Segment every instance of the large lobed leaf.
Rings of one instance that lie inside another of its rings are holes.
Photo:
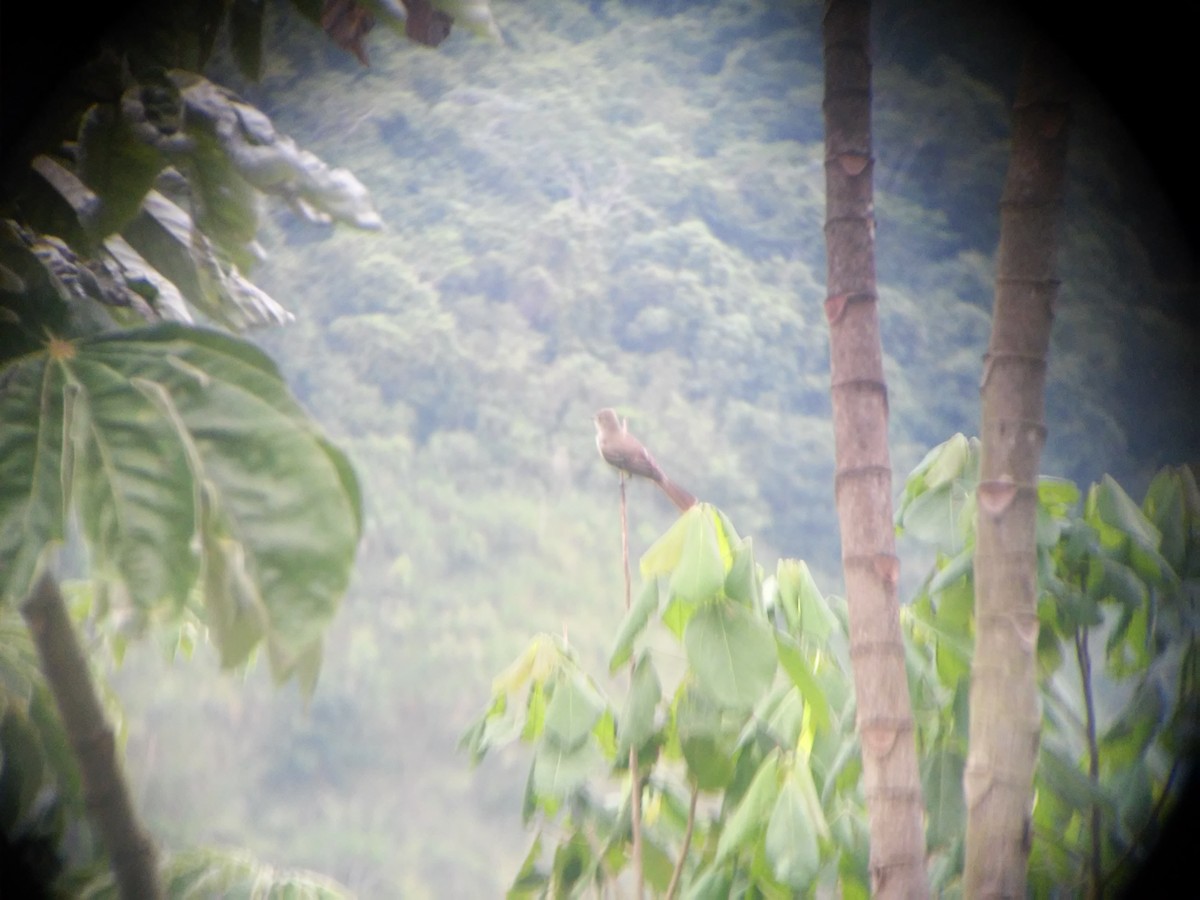
[[[63,538],[67,506],[73,501],[101,596],[146,612],[162,604],[178,607],[199,587],[210,627],[226,665],[241,663],[260,640],[266,639],[274,672],[283,677],[299,666],[301,677],[311,679],[320,660],[316,643],[346,588],[361,527],[361,504],[357,482],[346,458],[321,436],[291,396],[272,361],[247,342],[216,332],[171,323],[69,342],[56,340],[10,367],[0,390],[0,555],[11,562],[0,569],[0,598],[9,603],[27,594],[46,549]]]

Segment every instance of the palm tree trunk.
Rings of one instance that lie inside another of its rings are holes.
[[[879,899],[928,897],[922,797],[897,600],[898,563],[893,525],[891,468],[887,440],[887,397],[878,320],[874,254],[873,171],[870,112],[871,69],[868,0],[830,0],[823,21],[825,70],[827,298],[825,304],[831,339],[831,391],[836,461],[835,487],[849,615],[849,630],[870,837],[871,894]]]
[[[1014,108],[1011,159],[1003,194],[992,333],[982,377],[982,448],[975,562],[976,642],[972,667],[969,750],[963,784],[968,811],[964,884],[966,897],[1026,897],[1026,874],[1031,836],[1032,787],[1041,729],[1036,668],[1038,624],[1036,543],[1037,477],[1045,436],[1044,385],[1053,309],[1058,289],[1056,257],[1065,179],[1068,110],[1064,83],[1051,49],[1039,45],[1032,49],[1024,62]]]

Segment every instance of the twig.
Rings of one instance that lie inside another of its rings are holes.
[[[1094,787],[1099,785],[1099,753],[1097,741],[1094,702],[1091,680],[1091,665],[1086,633],[1083,629],[1076,628],[1075,642],[1081,677],[1083,694],[1085,701],[1087,739],[1089,758],[1089,777]],[[1090,812],[1091,838],[1091,859],[1090,896],[1100,897],[1103,874],[1101,850],[1102,839],[1101,812],[1099,803],[1093,799]]]
[[[678,888],[684,866],[690,846],[693,833],[699,790],[698,785],[693,784],[685,833],[677,861],[665,895],[666,900],[673,900]]]
[[[635,897],[641,900],[644,894],[644,877],[641,820],[641,785],[638,755],[636,744],[631,744],[629,753],[631,828],[632,849],[635,874]],[[624,573],[625,607],[628,612],[631,606],[631,581],[627,521],[626,477],[623,470],[620,474],[620,502],[623,569]],[[635,664],[630,662],[631,682]]]

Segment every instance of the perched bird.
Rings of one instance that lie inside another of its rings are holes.
[[[697,502],[694,496],[668,479],[649,452],[637,438],[630,434],[613,409],[602,409],[593,416],[596,429],[596,445],[603,459],[617,469],[632,475],[643,477],[655,482],[681,511],[686,511]]]

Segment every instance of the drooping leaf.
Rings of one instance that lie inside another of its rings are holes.
[[[616,748],[618,756],[626,756],[631,746],[640,746],[654,733],[656,708],[661,697],[661,686],[649,655],[643,654],[634,668],[628,693],[618,721],[618,743]]]
[[[785,671],[799,691],[810,711],[814,728],[819,731],[827,731],[831,724],[831,713],[828,700],[822,687],[813,673],[808,660],[796,641],[788,635],[777,633],[774,636],[776,642],[778,658]]]
[[[228,161],[243,179],[259,191],[281,197],[307,217],[319,220],[337,220],[363,229],[378,229],[383,225],[366,189],[349,170],[330,167],[311,153],[298,147],[291,138],[276,131],[269,117],[231,92],[193,73],[175,71],[168,74],[180,89],[187,110],[190,135],[213,135]]]
[[[931,847],[944,846],[960,838],[965,833],[966,811],[962,782],[965,761],[957,749],[942,748],[929,754],[923,763],[922,782],[927,818],[927,841]]]
[[[75,474],[74,496],[97,582],[138,608],[165,601],[181,604],[198,580],[226,663],[240,662],[259,637],[268,638],[275,673],[311,676],[316,658],[312,646],[339,603],[347,584],[361,527],[361,499],[349,461],[323,438],[293,399],[272,362],[252,345],[226,335],[173,323],[68,342],[52,340],[45,350],[9,367],[2,396],[0,496],[4,497],[3,547],[21,564],[3,569],[5,599],[27,592],[37,558],[61,533],[65,477]]]
[[[118,107],[111,104],[96,104],[86,113],[80,127],[77,156],[79,178],[95,193],[86,207],[76,210],[88,231],[95,238],[103,238],[118,231],[134,217],[144,196],[167,161],[158,148],[139,138]]]
[[[609,671],[613,672],[629,659],[638,636],[642,633],[659,604],[659,593],[657,581],[652,579],[645,582],[637,600],[630,607],[620,625],[614,647],[609,659]]]
[[[674,725],[690,775],[699,789],[708,791],[719,790],[729,785],[734,775],[733,755],[737,737],[736,729],[726,727],[721,712],[714,703],[690,684],[684,684],[675,705]]]
[[[1162,536],[1137,505],[1111,476],[1105,474],[1099,483],[1094,485],[1089,495],[1085,516],[1088,522],[1099,530],[1103,544],[1111,548],[1123,546],[1128,540],[1144,548],[1157,551]]]
[[[689,663],[696,675],[698,685],[717,702],[732,709],[751,709],[769,688],[776,669],[775,643],[772,632],[765,622],[743,606],[730,602],[705,605],[688,620],[684,635],[684,643]]]
[[[681,555],[670,577],[671,592],[686,602],[696,604],[704,603],[717,597],[723,589],[726,571],[718,546],[716,533],[712,519],[702,514],[684,516],[687,524]]]
[[[1152,681],[1146,681],[1135,691],[1134,695],[1118,717],[1100,738],[1101,755],[1105,766],[1117,770],[1131,766],[1145,754],[1147,748],[1162,727],[1168,711],[1168,704],[1159,686]]]
[[[797,891],[805,890],[815,877],[820,864],[820,856],[816,830],[809,818],[809,810],[800,788],[796,782],[794,769],[789,769],[784,778],[768,822],[765,837],[765,850],[775,878]]]
[[[702,515],[699,504],[678,517],[669,529],[648,548],[639,561],[639,571],[645,581],[660,576],[669,576],[676,569],[682,556],[686,537],[696,519]]]
[[[605,771],[607,763],[596,744],[590,741],[585,741],[572,748],[566,747],[555,741],[544,740],[538,746],[535,756],[532,775],[532,787],[536,794],[561,800],[565,798],[588,779]]]
[[[727,597],[753,610],[762,610],[763,606],[761,593],[760,578],[757,564],[754,558],[752,541],[747,537],[734,550],[732,563],[726,576],[723,590]]]
[[[203,897],[276,897],[291,900],[348,900],[353,896],[347,888],[322,875],[308,871],[279,869],[261,862],[244,851],[202,849],[173,854],[162,864],[164,895],[183,900],[198,900]],[[110,873],[104,873],[83,887],[78,895],[89,900],[114,900],[118,895]]]
[[[542,835],[540,830],[535,836],[518,872],[506,894],[506,900],[524,900],[538,896],[549,880],[549,875],[538,866],[542,852]]]
[[[720,862],[737,852],[752,845],[753,840],[767,824],[779,789],[778,772],[780,761],[780,751],[776,747],[766,756],[758,767],[750,784],[738,805],[727,821],[719,839],[716,852],[716,860]]]
[[[63,465],[66,438],[65,403],[66,380],[63,369],[44,360],[42,366],[33,361],[4,370],[0,384],[0,560],[0,597],[6,605],[24,598],[34,583],[46,548],[63,540],[65,525],[65,502],[69,492],[68,473]]]
[[[555,684],[546,713],[546,737],[559,746],[566,748],[575,748],[587,740],[593,727],[604,709],[604,704],[581,674],[575,673],[564,677]]]

